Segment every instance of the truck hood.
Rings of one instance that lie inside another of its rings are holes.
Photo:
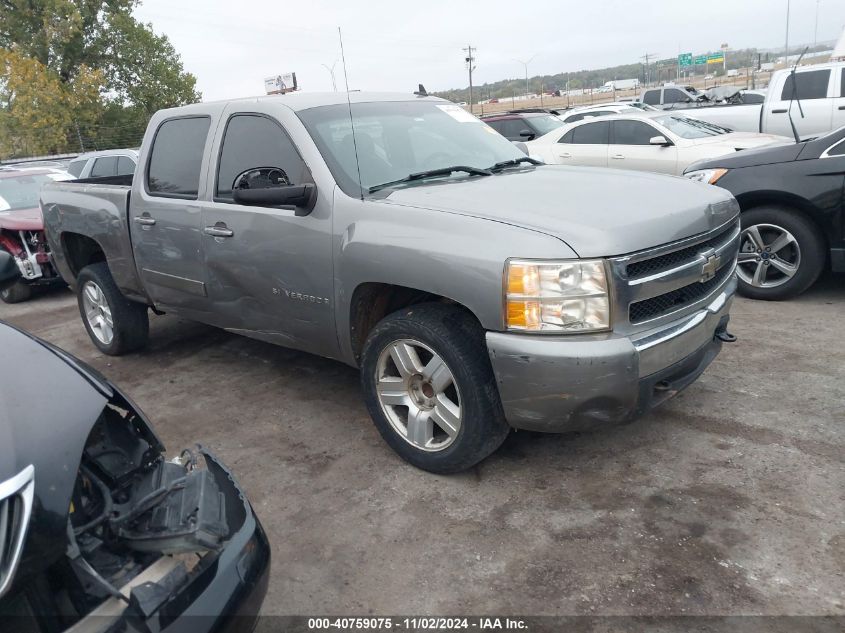
[[[43,230],[43,219],[40,208],[36,207],[35,208],[12,210],[0,211],[0,228],[15,231],[39,231]]]
[[[705,232],[723,224],[739,212],[731,195],[722,189],[671,176],[602,168],[545,165],[531,168],[507,170],[493,176],[471,177],[425,184],[392,190],[380,203],[465,215],[513,225],[558,237],[582,258],[620,255],[652,247]]]

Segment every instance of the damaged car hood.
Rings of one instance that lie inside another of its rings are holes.
[[[65,553],[67,521],[73,488],[86,440],[115,390],[103,377],[82,362],[36,338],[0,321],[0,347],[3,351],[3,361],[0,365],[0,482],[10,479],[30,465],[34,467],[34,503],[20,569],[32,570],[45,567]]]
[[[648,248],[708,231],[725,223],[738,213],[738,207],[730,194],[721,189],[676,177],[648,173],[601,168],[544,165],[534,168],[508,170],[496,175],[458,179],[395,189],[377,203],[421,208],[482,218],[535,230],[561,239],[581,257],[614,256]]]

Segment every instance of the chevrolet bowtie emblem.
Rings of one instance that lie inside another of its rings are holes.
[[[712,250],[701,254],[706,259],[702,265],[700,282],[705,282],[714,278],[720,266],[721,258]]]

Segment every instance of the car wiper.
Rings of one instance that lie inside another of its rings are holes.
[[[490,170],[469,166],[458,165],[424,171],[410,174],[403,178],[372,186],[368,188],[368,193],[373,193],[379,190],[396,185],[435,177],[446,176],[456,172],[464,172],[473,175],[478,175],[489,176],[493,174]]]
[[[540,165],[544,164],[543,162],[533,158],[526,156],[518,158],[502,161],[496,163],[487,169],[491,172],[497,172],[512,166],[518,166],[519,164],[527,162],[533,165]]]

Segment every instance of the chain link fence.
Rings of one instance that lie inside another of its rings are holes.
[[[66,129],[59,138],[64,140],[51,143],[51,147],[45,147],[45,143],[39,141],[37,133],[7,138],[4,144],[3,153],[0,157],[0,162],[5,163],[35,158],[41,159],[56,156],[66,157],[92,151],[128,148],[136,148],[140,146],[146,129],[146,122],[139,122],[134,124],[118,126],[98,125],[77,126],[73,125]]]

